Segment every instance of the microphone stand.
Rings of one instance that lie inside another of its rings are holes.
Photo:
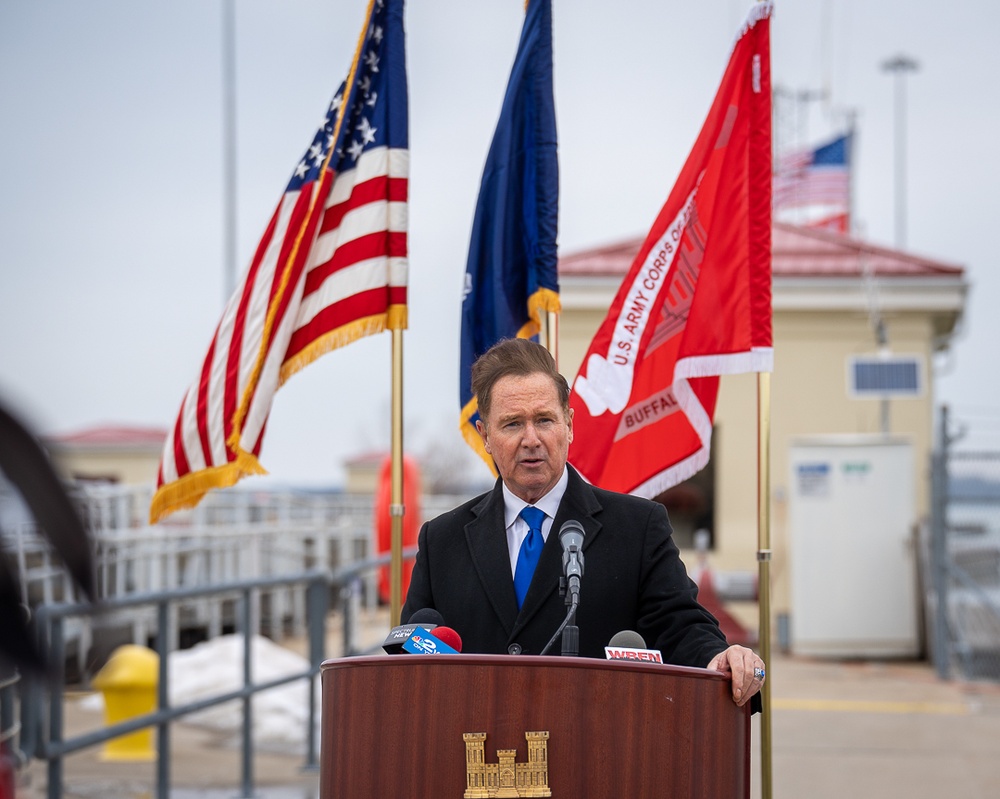
[[[579,656],[579,629],[575,624],[577,608],[580,602],[580,589],[584,568],[582,548],[584,540],[584,529],[578,521],[568,520],[562,524],[559,534],[560,543],[563,549],[563,574],[559,582],[560,594],[565,597],[565,603],[569,608],[567,615],[540,654],[546,654],[560,635],[562,636],[562,656]]]
[[[578,579],[576,590],[567,591],[567,582],[565,577],[561,577],[559,590],[561,595],[566,597],[565,603],[570,609],[563,621],[545,646],[539,654],[543,655],[547,654],[557,639],[562,635],[562,645],[561,656],[579,656],[579,629],[575,624],[575,616],[580,600],[579,596]]]
[[[577,608],[579,604],[579,592],[567,592],[566,604],[571,607],[567,615],[567,622],[563,628],[562,637],[562,644],[561,655],[575,657],[579,656],[579,628],[575,623],[575,619]]]

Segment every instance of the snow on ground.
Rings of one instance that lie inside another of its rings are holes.
[[[175,706],[242,688],[243,682],[244,641],[242,635],[227,635],[199,644],[192,648],[171,653],[168,668],[171,705]],[[299,680],[256,694],[253,698],[253,735],[257,745],[301,743],[305,741],[308,718],[309,694],[307,680]],[[307,660],[261,636],[253,636],[251,640],[251,674],[253,682],[262,683],[285,675],[307,671],[309,664]],[[219,731],[239,734],[242,723],[242,701],[236,700],[200,712],[189,717],[190,722]],[[317,730],[321,706],[319,684],[317,676],[316,699]]]
[[[243,686],[244,641],[242,635],[226,635],[199,644],[192,648],[170,653],[168,662],[169,702],[174,707],[238,690]],[[302,679],[258,693],[253,698],[253,735],[257,747],[281,749],[304,746],[306,737],[309,697],[307,680]],[[309,665],[307,660],[261,636],[251,638],[251,678],[257,684],[290,674],[304,672]],[[233,700],[185,717],[182,721],[220,732],[236,742],[242,730],[242,700]],[[92,709],[101,710],[104,702],[99,693],[86,703]],[[316,727],[318,735],[320,716],[320,690],[317,676],[316,701]]]

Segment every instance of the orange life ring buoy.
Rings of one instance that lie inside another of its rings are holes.
[[[419,468],[414,458],[404,455],[402,459],[403,469],[403,502],[404,506],[403,527],[403,549],[416,546],[421,519],[421,493]],[[391,455],[387,455],[381,465],[376,493],[374,515],[377,552],[383,555],[391,550],[391,518],[390,511],[392,496],[391,466],[392,462]],[[379,595],[380,601],[387,604],[391,601],[390,566],[380,567],[379,580]],[[402,580],[402,596],[404,600],[408,589],[412,567],[412,561],[403,565]]]

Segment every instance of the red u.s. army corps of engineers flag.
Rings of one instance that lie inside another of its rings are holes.
[[[769,66],[769,20],[773,3],[754,4],[739,35],[707,119],[673,189],[635,259],[589,349],[573,386],[574,436],[568,459],[590,481],[602,487],[652,497],[694,474],[707,463],[720,374],[772,370],[771,293],[771,93]]]
[[[264,472],[258,460],[274,393],[286,379],[324,353],[364,336],[388,329],[405,329],[407,320],[408,107],[404,49],[403,0],[370,0],[364,28],[348,79],[341,85],[310,145],[295,169],[244,277],[225,310],[198,375],[185,396],[175,424],[166,441],[150,513],[151,523],[178,509],[195,505],[209,489],[234,485],[242,476]]]

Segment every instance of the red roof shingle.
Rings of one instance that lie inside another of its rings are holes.
[[[836,232],[807,228],[775,221],[772,230],[772,275],[785,277],[861,277],[867,268],[878,277],[959,277],[965,272],[963,267],[929,259],[898,250],[871,244]],[[644,239],[639,237],[574,253],[559,259],[559,273],[564,276],[604,276],[625,275]]]
[[[66,447],[160,447],[164,444],[168,432],[165,428],[118,425],[107,425],[81,429],[73,432],[45,437],[48,443]]]

